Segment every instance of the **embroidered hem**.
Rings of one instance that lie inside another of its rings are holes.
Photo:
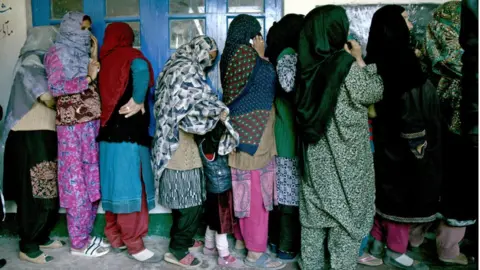
[[[134,200],[114,201],[110,201],[102,200],[102,208],[106,211],[108,211],[117,214],[125,214],[137,212],[141,212],[141,206],[142,200],[140,199],[132,199]],[[155,198],[153,197],[151,198],[147,198],[147,206],[148,210],[155,208]]]
[[[434,214],[430,216],[424,217],[399,217],[385,214],[376,209],[376,213],[382,217],[389,220],[396,222],[403,223],[426,223],[435,221],[437,218],[437,214]]]

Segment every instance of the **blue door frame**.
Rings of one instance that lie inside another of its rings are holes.
[[[227,0],[205,0],[205,6],[206,13],[202,14],[185,14],[179,15],[173,14],[169,14],[169,0],[139,0],[139,8],[140,16],[128,17],[116,17],[112,18],[106,17],[106,4],[104,0],[83,0],[83,12],[91,17],[93,22],[92,32],[98,39],[101,46],[105,28],[108,23],[117,21],[128,22],[140,22],[140,35],[141,49],[147,58],[151,61],[156,77],[169,57],[175,50],[170,49],[170,29],[169,25],[172,20],[184,19],[205,19],[206,34],[212,37],[216,40],[219,47],[219,52],[223,51],[228,25],[228,19],[235,17],[239,13],[228,13]],[[264,37],[268,28],[277,20],[281,18],[283,10],[283,0],[264,0],[264,13],[252,13],[251,15],[263,20],[264,24],[262,26]],[[31,0],[33,19],[32,17],[33,26],[50,25],[60,24],[60,20],[50,18],[51,0]],[[220,88],[220,82],[218,69],[218,65],[209,75],[215,87]]]

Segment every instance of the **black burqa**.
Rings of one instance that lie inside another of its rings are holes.
[[[378,74],[382,77],[384,85],[384,99],[375,105],[377,116],[373,121],[374,142],[375,148],[376,204],[377,213],[389,220],[408,223],[420,223],[433,221],[438,210],[441,180],[440,117],[439,103],[434,86],[427,80],[419,61],[410,45],[409,29],[402,15],[405,9],[396,5],[387,5],[378,10],[373,17],[368,40],[366,63],[377,65]],[[417,148],[420,144],[424,147]]]

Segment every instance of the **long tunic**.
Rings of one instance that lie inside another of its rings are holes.
[[[369,139],[368,114],[368,106],[377,102],[382,98],[383,88],[382,80],[376,73],[376,65],[371,65],[361,69],[355,62],[341,87],[335,112],[329,124],[324,135],[316,145],[310,145],[307,152],[311,183],[302,183],[300,195],[300,218],[303,227],[321,229],[325,228],[340,227],[346,230],[351,237],[359,242],[370,231],[375,211],[374,201],[375,195],[375,185],[373,159]]]
[[[291,206],[298,206],[298,194],[300,177],[300,173],[296,149],[297,136],[295,130],[294,108],[293,104],[294,96],[292,95],[295,87],[297,68],[297,53],[291,48],[287,48],[279,55],[276,68],[279,81],[275,101],[276,114],[275,131],[276,144],[278,155],[276,158],[276,184],[279,204]]]
[[[64,208],[71,208],[84,203],[88,200],[90,202],[94,202],[100,199],[99,159],[98,154],[98,145],[95,141],[100,125],[99,119],[87,122],[69,126],[57,126],[57,136],[59,141],[58,150],[58,178],[60,202],[60,206]],[[44,64],[48,75],[48,85],[50,93],[55,97],[80,93],[88,88],[87,76],[81,76],[68,80],[65,75],[63,65],[56,48],[52,46],[45,58]]]
[[[148,133],[149,117],[148,106],[144,115],[140,112],[128,118],[118,112],[132,97],[137,104],[144,103],[148,86],[149,71],[147,63],[142,59],[134,59],[131,64],[129,81],[123,94],[118,101],[113,112],[105,125],[101,127],[97,139],[100,143],[100,172],[102,199],[102,206],[105,211],[116,213],[126,213],[141,212],[142,200],[142,183],[145,191],[148,211],[155,207],[155,189],[152,169],[150,161],[150,152],[151,138]]]

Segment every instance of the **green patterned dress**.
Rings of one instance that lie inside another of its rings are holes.
[[[327,268],[343,270],[356,269],[356,262],[362,238],[368,234],[371,228],[375,212],[375,185],[373,159],[369,139],[368,114],[368,106],[382,100],[383,86],[381,78],[377,74],[375,64],[362,68],[354,62],[341,88],[334,114],[324,135],[316,145],[310,145],[307,151],[308,161],[308,168],[312,180],[308,182],[302,182],[300,194],[300,218],[302,226],[301,238],[302,244],[301,264],[303,270],[314,270]],[[326,254],[330,254],[330,260],[325,259]]]

